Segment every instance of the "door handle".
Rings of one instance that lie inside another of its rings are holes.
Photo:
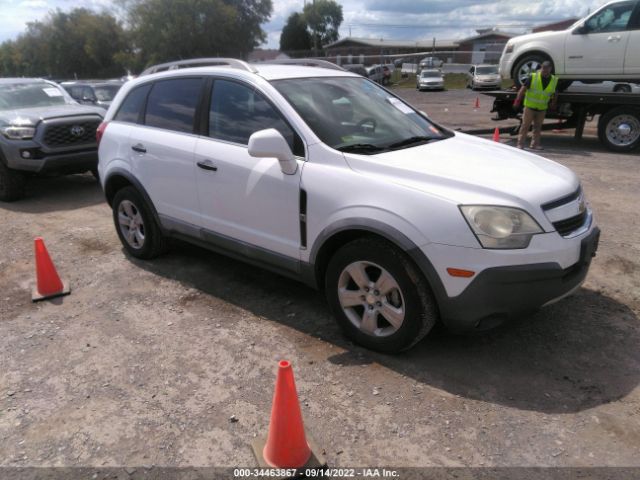
[[[610,42],[617,42],[621,40],[621,36],[610,36],[606,39]]]
[[[217,168],[210,160],[206,160],[201,162],[197,162],[197,166],[202,169],[212,171],[217,171]]]
[[[146,149],[144,146],[144,145],[138,143],[138,144],[131,146],[131,149],[136,152],[141,153],[146,153]]]

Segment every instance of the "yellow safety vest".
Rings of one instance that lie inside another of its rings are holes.
[[[543,89],[542,76],[540,72],[532,73],[531,79],[531,83],[526,92],[524,103],[524,106],[527,107],[538,110],[547,110],[551,98],[556,90],[558,80],[556,76],[552,75],[549,83],[545,89]]]

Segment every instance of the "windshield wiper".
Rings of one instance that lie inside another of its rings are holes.
[[[431,141],[439,140],[441,139],[431,137],[421,136],[414,136],[392,144],[388,145],[388,149],[396,149],[416,144],[420,144],[427,143]]]
[[[371,144],[361,143],[357,143],[359,144],[354,144],[337,147],[336,149],[342,152],[369,152],[371,153],[376,152],[380,152],[386,150],[386,148]]]

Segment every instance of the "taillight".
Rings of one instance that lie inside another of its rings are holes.
[[[96,141],[99,148],[99,146],[102,138],[108,124],[108,122],[102,122],[98,127],[96,131]]]

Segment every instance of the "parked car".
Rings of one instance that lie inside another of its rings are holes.
[[[309,67],[253,64],[230,60],[228,66],[177,70],[141,77],[122,86],[98,131],[100,176],[118,235],[126,251],[136,258],[151,259],[165,251],[168,237],[177,237],[322,288],[339,325],[352,340],[370,348],[391,353],[412,347],[440,320],[451,329],[477,331],[497,325],[507,318],[556,301],[577,289],[584,279],[598,244],[599,232],[577,176],[566,167],[528,152],[446,129],[371,80],[349,72]]]
[[[628,83],[621,83],[606,81],[607,82],[584,83],[576,80],[567,90],[568,92],[581,93],[581,92],[588,93],[632,93],[637,95],[640,94],[640,84]]]
[[[345,70],[350,72],[355,73],[364,77],[368,77],[368,72],[364,65],[360,64],[348,64],[346,65],[342,65],[342,66]]]
[[[467,74],[467,88],[471,88],[473,90],[482,88],[501,89],[502,80],[498,70],[498,66],[494,65],[473,65]]]
[[[124,82],[118,81],[67,81],[60,84],[78,103],[89,105],[94,105],[102,108],[106,110],[110,106],[111,102]]]
[[[372,80],[380,84],[383,84],[384,80],[384,73],[382,67],[379,65],[375,65],[373,66],[367,67],[367,77]]]
[[[102,119],[103,109],[80,105],[69,96],[65,90],[55,83],[39,79],[13,78],[2,78],[0,82],[0,201],[10,202],[22,198],[27,178],[32,175],[78,173],[92,171],[97,175],[97,160],[96,130]]]
[[[416,76],[416,88],[421,91],[424,90],[444,90],[444,77],[441,70],[423,70]]]
[[[444,62],[437,57],[429,56],[431,57],[426,57],[422,59],[419,63],[419,70],[428,69],[438,69],[442,67]]]
[[[551,61],[555,72],[562,81],[559,85],[559,89],[566,89],[573,80],[602,80],[640,82],[640,36],[640,0],[619,0],[607,4],[566,30],[560,31],[544,32],[520,36],[511,39],[507,42],[500,61],[500,72],[503,79],[512,79],[518,88],[526,78],[540,67],[541,63],[547,60]]]

